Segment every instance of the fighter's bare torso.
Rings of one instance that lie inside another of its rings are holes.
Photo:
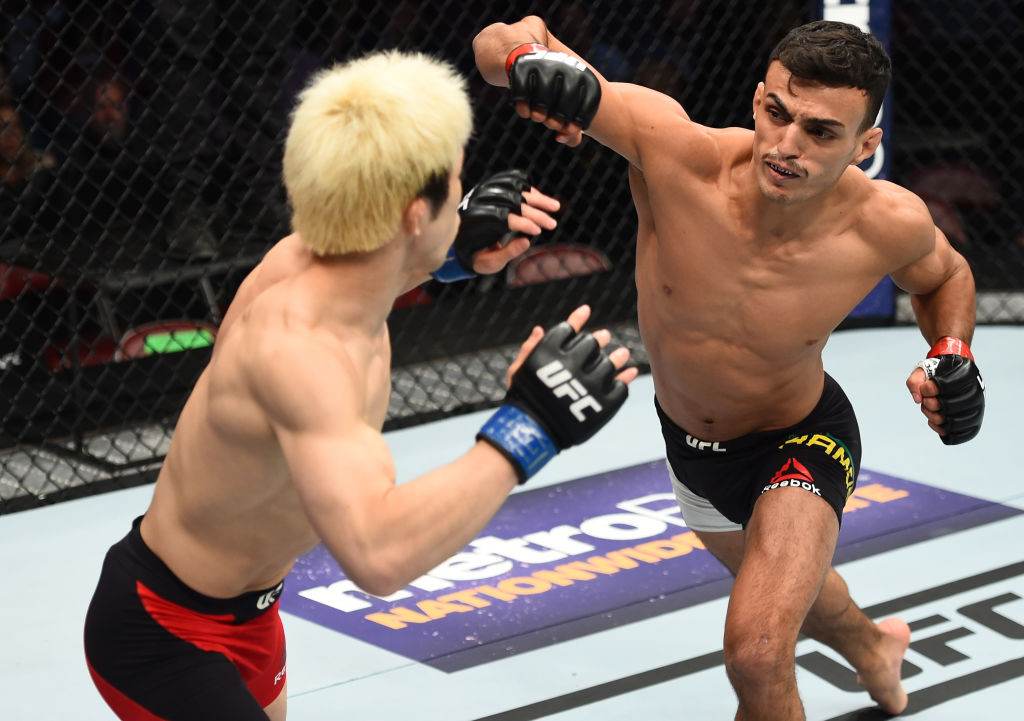
[[[800,208],[790,208],[785,221],[772,221],[770,202],[761,196],[753,174],[751,131],[702,129],[698,140],[691,134],[677,143],[660,144],[660,152],[644,155],[642,171],[631,165],[629,176],[639,221],[636,270],[640,329],[649,354],[658,401],[676,423],[702,440],[725,440],[755,431],[788,426],[804,418],[818,401],[823,381],[821,353],[830,333],[882,277],[923,255],[913,244],[902,246],[884,220],[901,212],[920,213],[917,199],[892,184],[869,180],[858,168],[848,168],[833,189]]]
[[[260,384],[279,381],[267,377],[267,362],[277,349],[312,348],[318,360],[312,370],[326,378],[348,373],[363,390],[361,414],[367,425],[380,429],[386,412],[390,389],[390,350],[385,324],[377,334],[363,332],[338,320],[338,299],[329,287],[341,285],[324,267],[315,267],[308,252],[293,235],[277,244],[242,284],[220,329],[212,358],[184,407],[142,528],[143,538],[180,579],[195,590],[214,597],[226,597],[275,585],[287,573],[295,559],[319,541],[290,478],[283,454],[266,412]],[[296,374],[310,373],[310,367],[291,371]]]

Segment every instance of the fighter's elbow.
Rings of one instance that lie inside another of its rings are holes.
[[[349,581],[367,593],[377,596],[388,596],[406,586],[418,576],[417,553],[393,534],[384,534],[369,532],[351,533],[342,542],[338,539],[325,539],[325,544]]]
[[[352,582],[361,589],[368,594],[379,597],[386,597],[392,595],[408,584],[399,582],[393,577],[389,577],[382,574],[371,574],[373,573],[356,578],[351,578]]]
[[[355,563],[351,563],[341,567],[348,579],[360,589],[368,594],[379,597],[384,597],[392,595],[407,585],[413,579],[408,579],[396,572],[394,568],[378,559],[368,558]]]

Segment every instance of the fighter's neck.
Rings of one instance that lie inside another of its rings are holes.
[[[837,184],[813,196],[793,202],[782,202],[766,197],[759,187],[752,168],[748,168],[737,178],[738,184],[736,189],[741,222],[752,235],[760,240],[781,242],[805,236],[819,226],[843,199]]]
[[[372,334],[385,325],[396,297],[400,294],[405,278],[393,264],[378,262],[372,259],[348,257],[314,261],[302,271],[300,282],[307,292],[311,310],[317,318],[327,323],[340,323],[350,327],[357,326]]]

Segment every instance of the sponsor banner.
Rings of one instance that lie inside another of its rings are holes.
[[[282,610],[378,646],[450,671],[727,595],[732,579],[680,518],[664,461],[653,462],[511,495],[489,525],[466,549],[397,593],[382,599],[362,592],[347,579],[322,545],[300,558],[287,579],[281,598]],[[1005,517],[1022,511],[871,471],[862,471],[857,489],[847,503],[837,554],[837,563]]]

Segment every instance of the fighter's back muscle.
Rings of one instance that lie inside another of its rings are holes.
[[[211,457],[233,456],[232,467],[238,468],[238,460],[248,458],[252,467],[240,474],[247,478],[260,478],[261,485],[272,481],[286,485],[290,482],[276,434],[282,428],[295,432],[318,432],[336,422],[335,416],[351,416],[356,422],[379,427],[386,410],[389,360],[386,334],[379,338],[369,338],[343,328],[319,325],[288,306],[286,282],[267,288],[252,299],[249,305],[218,338],[213,357],[186,406],[182,419],[204,429],[190,455],[203,450]],[[197,413],[190,415],[194,401]]]
[[[292,300],[295,269],[272,263],[255,270],[240,288],[218,336],[211,359],[185,405],[160,476],[150,512],[165,535],[173,522],[179,524],[176,542],[191,547],[191,561],[175,564],[172,550],[161,556],[188,584],[212,594],[269,582],[293,559],[318,541],[292,480],[276,429],[282,425],[314,427],[325,415],[346,411],[335,407],[340,397],[356,420],[378,425],[386,410],[388,381],[387,335],[368,341],[305,322],[303,310]],[[221,563],[216,582],[211,583],[208,565]],[[231,567],[226,559],[248,562]],[[200,556],[208,557],[208,564],[199,563]]]

